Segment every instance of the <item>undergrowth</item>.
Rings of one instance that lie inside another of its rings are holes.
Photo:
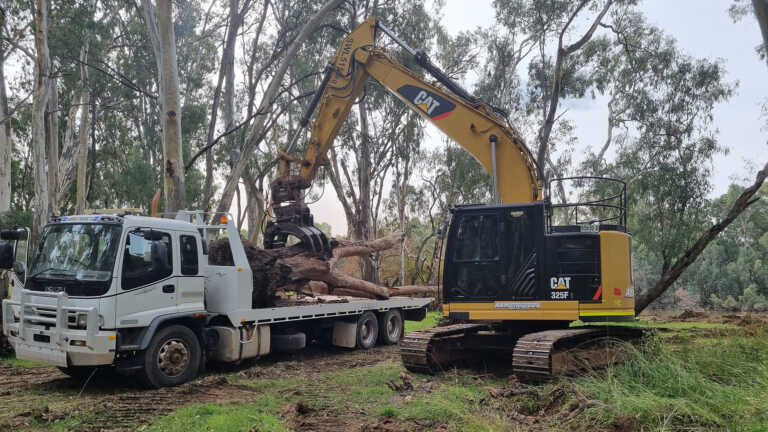
[[[716,339],[718,343],[685,345],[672,348],[657,337],[651,337],[639,349],[629,348],[629,359],[623,364],[612,367],[600,373],[579,378],[574,382],[586,394],[608,404],[608,410],[589,410],[584,420],[608,424],[617,416],[634,416],[642,424],[663,430],[686,428],[727,428],[731,430],[759,430],[768,427],[768,415],[765,410],[768,403],[768,332],[764,329],[755,335]]]

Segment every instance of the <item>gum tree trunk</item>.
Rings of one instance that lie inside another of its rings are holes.
[[[177,58],[173,25],[172,0],[157,0],[157,22],[160,45],[162,70],[161,77],[162,82],[161,89],[163,96],[161,121],[163,134],[163,169],[165,212],[174,213],[184,208],[186,199],[184,176],[184,167],[182,157],[181,128],[181,114]]]

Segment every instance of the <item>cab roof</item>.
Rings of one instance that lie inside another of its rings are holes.
[[[105,223],[120,224],[127,228],[136,227],[195,232],[197,228],[192,224],[185,221],[173,219],[131,215],[103,214],[92,214],[90,215],[80,215],[64,216],[53,218],[49,223]]]

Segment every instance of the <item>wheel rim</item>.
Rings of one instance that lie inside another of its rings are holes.
[[[361,335],[361,339],[363,340],[365,344],[371,344],[374,336],[374,332],[373,332],[371,320],[365,320],[362,324],[360,331]]]
[[[396,341],[400,339],[401,330],[400,321],[398,316],[393,314],[388,318],[386,325],[386,330],[390,340]]]
[[[165,375],[169,377],[174,377],[182,374],[188,367],[190,360],[189,350],[186,344],[181,339],[170,339],[163,344],[158,353],[157,363],[160,371]]]

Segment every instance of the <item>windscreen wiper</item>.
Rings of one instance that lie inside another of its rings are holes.
[[[49,271],[56,272],[51,274],[53,276],[73,276],[68,273],[64,273],[68,270],[66,269],[50,268],[46,268],[34,274],[29,276],[30,279],[38,276]]]

